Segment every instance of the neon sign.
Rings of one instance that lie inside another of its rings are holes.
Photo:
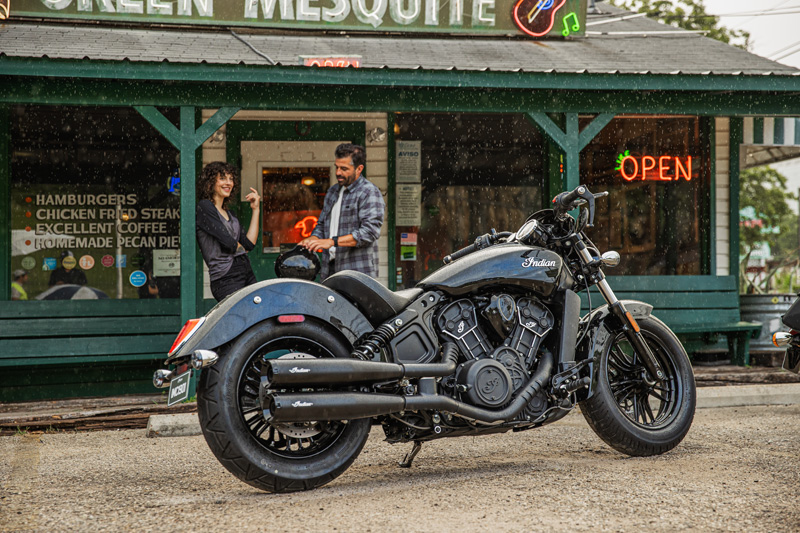
[[[647,155],[643,156],[632,156],[628,150],[618,155],[615,169],[625,181],[643,180],[662,181],[677,181],[682,180],[689,181],[693,180],[692,156],[681,157],[668,155],[654,156]]]
[[[309,237],[317,223],[319,217],[313,216],[307,216],[295,224],[294,229],[299,229],[303,238]]]
[[[332,57],[301,56],[304,66],[328,67],[341,68],[349,67],[360,68],[361,64],[361,56]]]

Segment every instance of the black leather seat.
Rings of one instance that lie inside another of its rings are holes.
[[[324,280],[322,284],[343,295],[361,310],[373,326],[378,326],[398,314],[414,300],[423,293],[422,289],[416,288],[393,292],[368,275],[357,271],[345,270],[334,274]]]

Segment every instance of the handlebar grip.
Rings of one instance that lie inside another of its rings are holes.
[[[567,210],[571,204],[580,197],[587,189],[583,186],[579,186],[572,191],[564,193],[561,193],[554,198],[553,202],[559,208]]]
[[[444,264],[446,265],[477,250],[476,244],[472,244],[451,254],[444,257],[443,260]]]

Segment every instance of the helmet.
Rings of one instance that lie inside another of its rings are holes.
[[[303,247],[298,245],[293,249],[282,254],[278,257],[275,263],[275,272],[278,278],[298,278],[313,281],[321,269],[321,264],[317,255]]]

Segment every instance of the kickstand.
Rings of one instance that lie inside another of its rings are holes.
[[[421,441],[414,441],[413,447],[411,451],[406,455],[402,461],[398,463],[400,468],[410,468],[414,459],[419,452],[421,448]]]

